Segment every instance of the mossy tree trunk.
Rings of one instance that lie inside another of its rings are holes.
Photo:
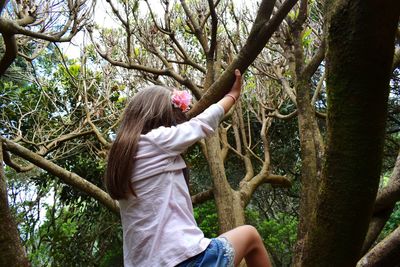
[[[309,81],[311,77],[300,78],[296,85],[298,116],[298,123],[300,140],[302,165],[301,166],[301,197],[299,215],[299,224],[297,234],[296,255],[300,257],[295,257],[295,263],[301,261],[301,251],[303,250],[304,243],[304,239],[309,229],[314,211],[317,198],[318,190],[321,179],[322,165],[324,150],[322,139],[315,114],[314,110],[310,104],[311,100],[309,92],[311,85]]]
[[[303,43],[304,30],[307,26],[307,14],[310,12],[309,1],[305,0],[300,0],[297,12],[297,16],[295,20],[291,22],[287,28],[288,34],[283,36],[286,40],[280,44],[285,52],[284,54],[289,66],[287,72],[293,79],[293,89],[290,85],[290,81],[286,79],[284,74],[285,70],[281,67],[277,67],[275,72],[280,80],[283,87],[296,107],[301,151],[301,187],[300,198],[299,221],[297,232],[297,239],[295,250],[294,265],[300,265],[304,243],[304,239],[309,229],[308,228],[311,223],[315,208],[322,172],[323,160],[325,151],[324,144],[319,127],[315,109],[316,89],[313,96],[312,90],[314,87],[312,84],[312,78],[319,67],[325,56],[325,42],[321,41],[318,48],[314,52],[312,56],[308,55]],[[324,80],[324,75],[322,75],[320,83]]]
[[[339,0],[327,2],[326,33],[327,51],[326,60],[328,100],[328,119],[326,159],[315,212],[306,235],[302,256],[301,266],[353,266],[357,263],[373,209],[373,205],[378,187],[382,160],[382,153],[391,67],[393,58],[395,33],[399,19],[400,5],[399,0],[383,1],[350,1]]]

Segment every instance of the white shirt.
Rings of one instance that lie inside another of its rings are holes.
[[[194,219],[191,200],[182,171],[186,166],[180,154],[197,141],[214,132],[224,114],[224,108],[218,104],[214,104],[199,115],[187,122],[171,127],[160,127],[140,136],[134,169],[131,181],[137,197],[131,196],[127,199],[119,200],[123,232],[123,240],[124,262],[125,267],[172,267],[187,259],[200,253],[206,249],[210,242],[198,227]]]

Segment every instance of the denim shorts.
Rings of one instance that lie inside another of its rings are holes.
[[[199,254],[195,256],[190,258],[179,264],[175,267],[234,267],[234,257],[235,253],[233,247],[225,237],[219,237],[217,238],[213,238],[210,243],[206,250]]]

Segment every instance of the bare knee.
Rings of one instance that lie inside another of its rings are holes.
[[[261,238],[260,234],[259,234],[257,229],[253,226],[249,225],[245,225],[241,226],[244,227],[249,237],[250,237],[255,240],[261,239]]]
[[[261,245],[263,242],[261,237],[259,233],[255,227],[250,225],[244,225],[240,227],[243,227],[244,229],[243,230],[245,231],[248,238],[250,242],[249,243],[249,249],[251,250],[256,247]]]

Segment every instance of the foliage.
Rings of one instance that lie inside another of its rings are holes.
[[[122,231],[119,218],[103,207],[96,201],[66,186],[59,183],[58,179],[41,171],[22,175],[14,172],[7,168],[12,209],[17,212],[20,232],[23,242],[29,253],[29,257],[33,266],[43,266],[47,265],[56,266],[122,266]],[[85,170],[80,170],[80,174],[92,179],[92,177],[100,177],[105,168],[95,160],[83,159],[81,154],[74,159],[65,160],[65,164],[69,164],[73,171],[86,166]],[[22,196],[15,190],[22,190],[26,193]],[[26,183],[28,178],[32,182]]]
[[[275,217],[263,218],[257,210],[253,208],[248,208],[246,211],[246,217],[249,223],[255,226],[264,240],[264,243],[274,262],[275,266],[290,266],[293,254],[293,247],[295,243],[297,234],[296,235],[298,221],[297,217],[281,212],[277,213]]]
[[[381,240],[387,236],[400,226],[400,202],[397,202],[391,215],[380,235],[380,236],[377,241]]]
[[[199,227],[207,238],[213,238],[218,236],[219,234],[218,220],[216,206],[214,201],[208,201],[206,202],[201,204],[195,207],[194,208],[194,216],[197,223]]]
[[[197,144],[189,148],[185,154],[184,158],[188,167],[190,175],[190,188],[191,194],[195,194],[206,190],[211,188],[211,175],[208,166],[207,162],[201,150],[200,145]]]
[[[116,123],[127,100],[143,84],[151,83],[184,86],[169,76],[162,77],[157,71],[164,68],[185,80],[189,80],[201,87],[204,82],[206,59],[198,39],[187,24],[190,20],[179,3],[175,2],[163,21],[161,16],[153,21],[148,13],[139,12],[138,1],[115,1],[118,5],[133,4],[130,8],[122,9],[129,20],[131,29],[125,29],[122,24],[117,28],[107,29],[95,26],[98,31],[100,44],[115,60],[127,60],[128,64],[150,67],[156,70],[155,74],[117,68],[101,60],[94,45],[86,46],[80,59],[69,59],[60,54],[56,46],[50,44],[34,62],[16,61],[13,76],[2,77],[0,83],[1,135],[8,138],[21,140],[21,144],[36,152],[64,134],[92,131],[87,117],[91,118],[107,142],[116,131]],[[61,182],[58,178],[36,169],[19,175],[7,167],[8,184],[11,206],[19,224],[20,233],[33,266],[122,266],[122,232],[118,218],[88,196]],[[268,130],[268,135],[271,165],[269,172],[290,178],[293,184],[290,190],[282,190],[262,185],[255,193],[246,213],[247,222],[255,226],[260,232],[276,266],[290,266],[297,228],[300,187],[300,142],[297,119],[281,120],[274,117]],[[284,92],[275,74],[260,71],[282,63],[282,69],[290,69],[283,65],[285,52],[277,44],[294,41],[285,39],[277,33],[271,45],[245,75],[245,85],[243,98],[243,118],[248,129],[244,135],[252,140],[252,163],[256,172],[260,170],[262,165],[256,157],[263,158],[264,148],[260,139],[261,124],[255,113],[261,102],[272,110],[285,114],[293,113],[297,108]],[[93,134],[89,134],[58,144],[41,155],[65,169],[75,173],[101,188],[107,147]],[[219,64],[224,68],[230,63],[231,50],[241,47],[241,35],[247,35],[247,25],[253,21],[249,9],[242,14],[234,10],[233,3],[221,1],[217,11],[221,19],[218,30],[219,50],[223,51]],[[387,179],[392,169],[400,146],[399,69],[392,76],[389,113],[382,172]],[[211,177],[206,158],[201,151],[201,147],[198,143],[187,151],[185,158],[191,171],[191,191],[196,194],[212,187]],[[310,18],[301,35],[301,43],[305,51],[307,62],[316,49],[317,32],[321,32],[319,5],[317,1],[311,1]],[[212,200],[194,207],[194,217],[206,237],[216,237],[219,232],[216,206]],[[236,190],[245,173],[244,163],[237,154],[229,152],[224,163],[227,177],[232,187]],[[400,204],[397,205],[380,238],[387,235],[398,226],[400,219]],[[206,8],[202,1],[188,1],[193,14],[201,18]],[[318,112],[326,112],[326,93],[323,87],[314,106]],[[312,89],[314,93],[325,67],[321,66],[312,78]],[[295,86],[293,75],[289,71],[282,74],[291,87]],[[289,18],[294,21],[299,15],[298,9],[289,13]],[[229,144],[235,144],[235,137],[230,131],[227,136]],[[232,125],[232,118],[225,118],[224,126]],[[160,23],[165,32],[158,31],[154,22]],[[325,123],[322,118],[319,123],[324,135]],[[204,23],[205,33],[210,31],[210,23]],[[132,52],[129,56],[126,50],[129,42]],[[264,56],[268,59],[264,67],[261,63]],[[180,51],[177,43],[181,44],[185,54]],[[169,59],[171,66],[163,65]],[[19,163],[26,165],[23,161],[14,158]],[[162,1],[165,6],[169,1]],[[127,39],[126,32],[131,34]]]

